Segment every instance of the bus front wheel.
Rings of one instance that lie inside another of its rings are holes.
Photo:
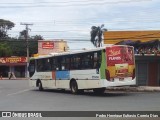
[[[71,81],[70,85],[71,91],[73,94],[77,94],[78,92],[78,86],[76,81],[74,80],[75,81]]]

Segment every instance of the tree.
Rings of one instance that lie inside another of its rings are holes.
[[[27,51],[26,53],[27,47],[26,49],[27,45],[26,47],[26,41],[23,39],[11,39],[13,40],[9,40],[7,41],[8,45],[12,52],[12,56],[27,56]],[[30,39],[28,40],[29,48],[29,55],[30,53],[29,57],[30,56],[33,54],[37,54],[38,52],[38,40]]]
[[[44,40],[43,36],[39,35],[36,35],[31,37],[33,40]]]
[[[38,40],[44,40],[42,36],[40,35],[34,35],[36,36],[31,36],[33,37],[29,39],[29,50],[30,56],[34,54],[37,54],[38,52]]]
[[[22,40],[18,39],[19,40],[15,39],[10,39],[12,40],[8,40],[8,45],[9,43],[10,48],[12,51],[12,56],[26,56],[26,50],[25,47],[26,49],[26,45],[24,41],[25,40],[20,39]]]
[[[0,38],[4,38],[8,37],[7,32],[7,31],[12,29],[15,25],[14,23],[8,20],[0,19]]]
[[[95,27],[97,26],[92,26],[91,29],[91,33],[90,31],[91,37],[91,39],[90,40],[92,44],[96,47],[101,47],[102,45],[102,35],[104,31],[107,31],[107,29],[103,28],[104,26],[104,24],[100,25],[102,26]]]
[[[22,30],[19,34],[19,39],[25,39],[27,36],[27,31],[26,30]]]
[[[7,32],[7,31],[12,29],[12,26],[13,28],[15,24],[13,22],[6,20],[0,19],[0,57],[15,56],[27,56],[26,53],[26,43],[25,39],[27,34],[26,30],[24,30],[19,33],[19,37],[18,39],[14,38],[12,38],[8,37]],[[38,40],[43,40],[43,37],[40,35],[36,35],[31,37],[29,36],[27,36],[29,46],[29,50],[30,56],[33,54],[38,53]]]
[[[7,57],[12,55],[12,52],[8,44],[5,42],[6,43],[1,43],[0,46],[0,57]]]
[[[27,45],[26,47],[26,40],[25,42],[26,38],[28,39],[29,53],[30,55],[28,56],[34,55],[32,54],[37,54],[38,52],[38,40],[43,40],[43,36],[39,35],[29,36],[27,36],[27,31],[26,30],[22,30],[19,34],[19,39],[20,41],[24,41],[22,47],[23,45],[23,50],[20,51],[23,51],[23,55],[26,56],[26,51],[27,47],[26,49]]]

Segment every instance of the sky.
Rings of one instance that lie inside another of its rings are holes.
[[[19,32],[25,29],[25,26],[20,23],[29,23],[34,25],[29,26],[30,30],[28,34],[32,36],[37,35],[42,35],[45,40],[63,39],[67,41],[70,49],[92,48],[93,46],[90,41],[90,32],[92,26],[101,26],[102,24],[106,25],[104,26],[108,31],[131,30],[160,30],[160,0],[0,0],[0,19],[9,20],[15,23],[15,27],[9,31],[9,36],[14,37],[19,37]]]

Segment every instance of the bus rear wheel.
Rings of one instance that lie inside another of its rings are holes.
[[[105,92],[105,88],[96,88],[92,90],[95,92],[93,93],[98,94],[103,94]]]
[[[77,94],[78,92],[78,86],[76,81],[74,81],[76,80],[72,81],[70,85],[71,91],[73,94]]]
[[[41,81],[39,81],[38,84],[39,91],[43,91],[43,87]]]

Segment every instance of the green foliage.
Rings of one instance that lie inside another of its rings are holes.
[[[16,40],[8,41],[10,47],[13,52],[12,55],[17,56],[27,56],[27,51],[26,53],[27,49],[27,45],[26,41],[22,39],[20,39]],[[38,41],[32,40],[31,39],[27,41],[30,41],[28,42],[29,46],[29,51],[30,57],[33,53],[34,54],[38,53]]]
[[[0,57],[7,57],[12,55],[12,51],[9,45],[7,44],[9,43],[3,42],[5,43],[1,43],[0,46]]]
[[[14,23],[8,20],[0,19],[0,38],[7,38],[8,37],[7,32],[7,31],[12,29],[15,25]]]
[[[23,41],[21,40],[11,39],[13,40],[9,40],[8,43],[12,51],[12,56],[26,56],[26,45],[24,41],[23,39]]]
[[[0,43],[0,57],[15,56],[27,56],[27,46],[26,46],[27,44],[25,40],[23,39],[10,39],[12,38],[3,40],[1,38]],[[38,40],[30,39],[28,41],[29,47],[29,51],[30,57],[33,53],[34,54],[38,53]]]
[[[96,47],[101,47],[102,45],[102,36],[104,31],[107,31],[107,29],[102,27],[104,27],[104,24],[100,25],[102,26],[95,27],[97,26],[92,26],[91,29],[90,36],[91,34],[91,39],[90,40],[92,44]]]
[[[14,23],[8,20],[0,19],[0,57],[17,56],[27,56],[27,43],[25,39],[27,37],[28,37],[28,41],[29,53],[30,57],[33,53],[34,54],[38,53],[38,40],[43,40],[43,37],[40,35],[36,35],[32,37],[26,36],[26,30],[21,31],[20,34],[19,39],[9,38],[7,34],[7,31],[12,29],[15,25]]]
[[[29,41],[29,50],[30,56],[34,54],[37,54],[38,52],[38,41],[36,40],[31,40],[33,41]]]

